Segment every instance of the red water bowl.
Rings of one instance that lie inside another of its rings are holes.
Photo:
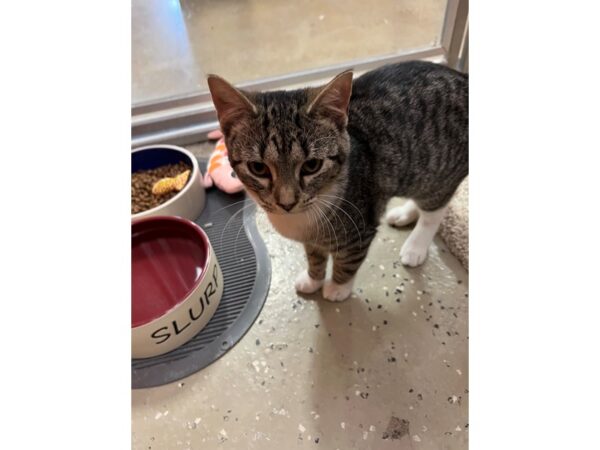
[[[137,358],[146,358],[166,353],[182,345],[196,335],[208,322],[213,315],[220,301],[223,290],[223,278],[215,254],[205,233],[198,225],[186,219],[172,216],[156,216],[137,220],[132,223],[132,357]]]

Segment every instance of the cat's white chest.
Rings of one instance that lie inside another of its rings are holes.
[[[307,213],[292,214],[288,215],[270,214],[267,213],[268,218],[275,229],[282,235],[287,238],[301,242],[307,241],[312,227],[312,222],[310,217]]]

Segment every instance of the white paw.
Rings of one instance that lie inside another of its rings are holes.
[[[295,289],[299,292],[307,294],[313,293],[320,289],[324,282],[324,280],[315,280],[311,278],[306,270],[298,275],[295,281]]]
[[[400,254],[402,264],[407,266],[414,267],[421,265],[425,260],[427,256],[428,250],[428,245],[424,245],[412,242],[409,238],[403,245],[401,249]]]
[[[330,280],[326,281],[323,287],[323,298],[332,301],[336,302],[345,300],[349,297],[352,291],[353,285],[354,280],[353,279],[348,282],[344,284],[338,284]]]
[[[415,204],[409,200],[404,205],[394,208],[387,212],[385,219],[388,224],[396,227],[400,227],[408,225],[412,223],[418,219],[418,211]]]

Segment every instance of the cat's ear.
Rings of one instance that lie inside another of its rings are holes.
[[[326,116],[331,118],[337,124],[342,127],[347,124],[348,110],[352,89],[353,72],[349,70],[338,75],[335,78],[319,91],[309,105],[307,111],[308,114],[313,113],[321,113]]]
[[[257,111],[256,107],[244,94],[222,78],[215,75],[209,75],[207,80],[212,99],[216,109],[222,132],[227,134],[232,125],[237,121],[256,115]]]

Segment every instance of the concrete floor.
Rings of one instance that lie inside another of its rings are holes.
[[[273,270],[270,292],[258,320],[238,345],[209,367],[179,382],[161,387],[132,391],[132,440],[134,449],[280,449],[288,447],[335,449],[467,449],[468,438],[468,274],[437,237],[427,262],[420,268],[408,269],[399,264],[399,250],[410,230],[396,230],[383,224],[357,277],[354,295],[344,303],[329,303],[316,296],[300,297],[293,288],[293,278],[306,265],[300,245],[284,239],[273,231],[264,214],[258,210],[256,222],[270,252]],[[206,155],[213,147],[209,144],[187,147],[199,155]],[[394,198],[389,207],[403,202]]]
[[[350,60],[432,46],[440,37],[446,4],[446,0],[379,0],[376,4],[359,0],[298,0],[294,1],[262,0],[233,1],[213,0],[132,0],[132,98],[133,104],[207,90],[205,78],[207,73],[216,73],[235,83],[330,65]]]

